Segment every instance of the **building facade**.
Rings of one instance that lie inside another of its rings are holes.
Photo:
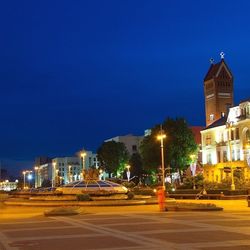
[[[105,142],[112,141],[124,143],[129,154],[131,155],[139,152],[139,148],[142,140],[143,140],[143,136],[135,136],[131,134],[127,134],[129,135],[122,136],[118,136],[105,140]]]
[[[240,172],[246,181],[250,181],[250,109],[250,99],[242,102],[237,106],[230,108],[228,114],[227,114],[208,126],[201,132],[202,138],[202,155],[204,171],[204,177],[206,181],[215,182],[220,182],[225,179],[230,179],[235,172]]]
[[[46,162],[46,157],[36,159],[36,164],[34,168],[35,170],[35,187],[41,187],[44,181],[48,181],[51,182],[51,186],[54,187],[61,185],[66,184],[73,181],[82,180],[83,178],[83,170],[88,169],[92,167],[97,168],[99,167],[99,163],[97,159],[97,155],[91,151],[84,151],[77,152],[77,156],[67,157],[58,157],[50,159]]]

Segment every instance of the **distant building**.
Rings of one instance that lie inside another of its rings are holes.
[[[91,151],[82,151],[77,153],[77,156],[67,157],[58,157],[51,159],[47,157],[40,157],[36,159],[35,174],[35,187],[41,187],[44,181],[50,181],[52,186],[54,187],[62,184],[66,184],[73,181],[80,180],[83,178],[82,173],[83,169],[87,169],[91,167],[98,168],[99,164],[97,159],[97,155]]]
[[[41,187],[43,183],[47,181],[51,181],[52,179],[52,162],[48,162],[50,163],[45,163],[40,165],[36,165],[35,168],[35,187]]]
[[[18,180],[17,180],[14,182],[10,182],[9,180],[5,180],[5,181],[0,182],[0,191],[9,191],[17,189],[18,184]]]
[[[139,152],[139,148],[142,140],[143,140],[143,136],[135,136],[131,134],[127,134],[129,135],[122,136],[118,136],[105,140],[105,142],[112,141],[124,143],[129,154],[131,155]]]
[[[52,175],[53,181],[56,187],[59,184],[66,184],[73,181],[80,180],[82,179],[81,172],[82,174],[82,167],[81,162],[79,157],[56,157],[58,158],[53,158],[52,162],[53,166]]]

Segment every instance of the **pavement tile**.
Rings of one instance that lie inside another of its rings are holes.
[[[156,223],[144,224],[136,223],[138,224],[120,225],[110,225],[106,227],[126,232],[138,232],[143,234],[143,232],[157,230],[166,230],[179,229],[183,229],[187,228],[187,226],[181,225],[182,224],[166,223]],[[198,228],[194,226],[188,226],[188,230],[189,229],[194,228]]]
[[[46,241],[42,240],[38,240],[26,242],[24,246],[20,245],[21,242],[16,241],[15,244],[19,243],[19,249],[22,250],[46,250],[44,249],[51,250],[59,250],[63,249],[67,250],[70,249],[89,250],[93,249],[96,250],[105,248],[108,249],[116,248],[120,247],[127,248],[135,246],[141,246],[137,244],[136,243],[127,241],[117,238],[109,236],[110,237],[102,236],[98,236],[98,239],[90,237],[88,238],[77,238],[71,239],[67,238],[67,240],[61,239],[52,239],[50,240],[46,239]]]
[[[199,248],[199,250],[219,250],[217,249],[222,250],[249,250],[250,248],[250,244],[248,245],[239,245],[229,246],[221,247],[223,246],[208,247],[202,248],[204,247]]]
[[[22,223],[4,224],[0,224],[0,229],[3,230],[18,229],[23,230],[21,229],[31,228],[35,228],[52,227],[60,227],[67,226],[68,224],[63,222],[51,221],[34,221],[31,223]]]
[[[60,227],[62,228],[52,229],[45,229],[39,228],[41,229],[36,229],[24,231],[23,232],[20,228],[20,231],[10,232],[5,232],[4,234],[8,237],[13,238],[28,237],[31,239],[32,237],[47,236],[69,235],[80,234],[85,234],[96,233],[92,231],[91,232],[91,228],[86,228],[76,227],[72,228]]]
[[[250,230],[250,220],[207,220],[209,221],[204,221],[205,224],[217,225],[222,226],[239,227],[249,227]],[[202,221],[198,221],[202,223],[204,222]]]
[[[111,224],[124,223],[130,224],[139,223],[142,221],[145,222],[152,222],[152,220],[150,219],[133,218],[131,218],[127,217],[114,219],[113,217],[109,217],[111,218],[103,219],[98,220],[98,226],[99,225]],[[88,220],[85,222],[96,224],[97,222],[96,220]]]
[[[163,233],[159,233],[148,235],[147,237],[153,238],[175,243],[186,243],[209,242],[213,241],[213,242],[217,241],[238,240],[244,240],[249,239],[250,241],[250,236],[238,233],[234,233],[225,231],[211,231],[207,230],[209,231],[198,231],[194,232],[168,233],[170,232]]]

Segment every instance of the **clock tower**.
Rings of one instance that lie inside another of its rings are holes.
[[[224,53],[222,52],[220,53],[221,61],[215,64],[212,58],[210,61],[211,65],[204,79],[204,88],[205,100],[206,122],[206,126],[208,126],[223,116],[228,112],[229,108],[233,106],[233,76],[231,72],[224,59]]]

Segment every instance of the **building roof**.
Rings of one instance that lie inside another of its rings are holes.
[[[222,117],[211,124],[204,129],[205,130],[221,126],[226,125],[227,120],[227,116],[229,115],[224,115],[226,116],[222,116]]]
[[[206,81],[214,78],[217,74],[219,70],[221,65],[224,64],[227,69],[231,75],[232,77],[232,74],[229,68],[225,62],[223,58],[219,63],[213,64],[212,63],[204,79],[204,81]]]
[[[250,102],[250,96],[249,98],[241,100],[240,103],[240,104],[246,102]]]

